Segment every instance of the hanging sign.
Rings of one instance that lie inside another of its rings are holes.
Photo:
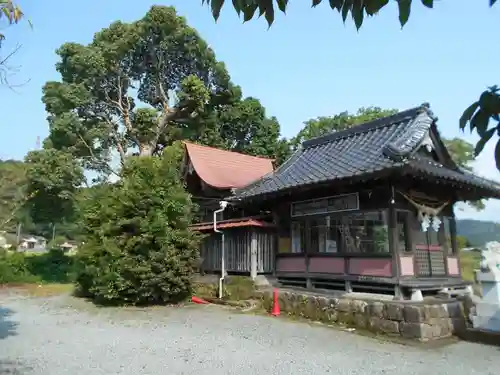
[[[291,205],[291,217],[324,214],[347,211],[359,210],[359,193],[349,193],[351,194],[346,194],[310,200],[305,201],[293,202]]]

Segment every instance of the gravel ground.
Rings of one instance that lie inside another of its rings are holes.
[[[214,306],[191,306],[180,308],[126,309],[99,309],[66,296],[36,299],[17,296],[0,295],[0,374],[72,375],[115,374],[151,375],[162,374],[174,375],[185,374],[238,374],[252,375],[329,374],[412,375],[421,374],[486,375],[499,374],[500,354],[498,348],[466,343],[459,343],[431,350],[385,342],[333,329],[280,319],[236,313]]]

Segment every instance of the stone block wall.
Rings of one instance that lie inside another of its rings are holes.
[[[278,297],[282,313],[292,315],[326,323],[338,324],[378,333],[423,341],[427,341],[449,337],[464,329],[466,325],[466,321],[463,304],[459,301],[451,301],[431,303],[418,303],[407,301],[390,301],[357,299],[350,296],[339,298],[292,291],[280,291]],[[262,300],[265,308],[270,310],[273,302],[273,296],[271,291],[262,291],[259,296]]]

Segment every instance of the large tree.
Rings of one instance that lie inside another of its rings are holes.
[[[398,112],[396,109],[383,109],[379,107],[370,107],[366,108],[360,108],[356,113],[352,114],[347,111],[331,116],[324,116],[308,120],[304,122],[304,126],[295,137],[290,140],[291,151],[296,150],[304,141],[330,133],[347,129],[354,126],[370,121],[389,116]],[[452,139],[443,138],[443,141],[453,160],[461,167],[469,171],[473,169],[471,163],[475,160],[474,150],[474,146],[461,138],[456,137]],[[484,201],[468,202],[474,208],[478,210],[484,209]]]
[[[125,163],[128,152],[132,150],[142,156],[151,156],[160,152],[165,145],[162,141],[176,121],[187,121],[200,115],[212,96],[218,95],[228,87],[229,77],[223,64],[217,61],[213,52],[195,30],[188,26],[184,18],[177,16],[174,8],[155,6],[140,20],[132,23],[116,22],[96,34],[91,44],[66,43],[57,50],[60,59],[56,70],[61,74],[62,82],[47,82],[43,89],[43,101],[49,114],[50,135],[45,143],[45,148],[53,148],[71,153],[85,168],[106,174],[117,173],[111,160],[116,154],[121,165]]]
[[[105,182],[111,173],[121,177],[121,168],[132,153],[144,157],[159,155],[163,149],[178,140],[188,139],[208,145],[250,154],[280,158],[287,142],[279,139],[280,127],[276,119],[268,117],[262,104],[256,98],[243,98],[241,89],[232,83],[223,63],[217,61],[213,52],[193,28],[188,26],[184,18],[177,16],[174,8],[154,6],[141,20],[130,23],[116,22],[96,34],[91,44],[64,43],[57,52],[61,58],[56,67],[61,76],[60,82],[47,82],[43,89],[43,99],[48,113],[49,133],[42,150],[31,152],[26,159],[29,165],[30,189],[37,194],[29,201],[34,220],[45,227],[55,222],[60,227],[73,216],[76,209],[75,197],[81,185],[85,183],[83,171],[91,171]]]
[[[494,135],[500,134],[500,88],[496,85],[489,88],[480,95],[478,100],[473,103],[465,110],[460,118],[459,125],[462,130],[468,125],[471,131],[476,131],[480,138],[475,147],[475,156],[479,155],[484,148],[485,144],[491,140]],[[375,15],[389,4],[390,0],[328,0],[331,10],[337,10],[342,16],[344,23],[350,15],[358,30],[362,25],[365,17]],[[238,15],[242,15],[245,22],[253,19],[255,15],[264,16],[270,27],[274,21],[276,9],[285,13],[288,6],[289,0],[235,0],[231,3]],[[394,0],[398,5],[399,20],[402,27],[408,22],[413,4],[419,2],[429,9],[434,7],[435,0]],[[217,21],[225,0],[202,0],[202,2],[210,5],[213,16]],[[500,171],[500,137],[495,146],[495,158],[497,167]],[[319,0],[311,0],[311,6],[315,7],[327,1]],[[490,7],[497,3],[497,0],[487,0]]]
[[[178,16],[173,7],[153,6],[141,20],[130,23],[116,22],[97,33],[90,44],[65,43],[57,52],[60,57],[57,69],[61,76],[61,82],[47,82],[43,89],[43,101],[49,114],[50,133],[44,144],[44,148],[60,150],[71,154],[86,169],[106,175],[119,173],[113,163],[114,156],[122,166],[130,152],[146,157],[158,154],[163,148],[180,139],[190,139],[206,144],[249,153],[272,156],[279,141],[279,125],[276,120],[267,118],[264,109],[258,100],[252,98],[242,99],[241,90],[231,82],[223,63],[217,61],[214,53],[194,29],[188,26],[184,18]]]

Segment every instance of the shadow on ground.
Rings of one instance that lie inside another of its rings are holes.
[[[15,361],[7,361],[0,359],[0,375],[21,375],[25,374],[29,371],[33,369],[29,367],[24,365],[23,363]]]
[[[9,317],[14,314],[14,311],[10,309],[0,306],[0,340],[16,334],[17,323],[10,320]]]

